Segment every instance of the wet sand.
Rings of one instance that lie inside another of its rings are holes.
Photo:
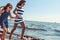
[[[26,35],[25,34],[23,38],[25,39],[23,40],[42,40],[44,39],[41,39],[33,37]],[[24,39],[20,39],[20,35],[13,33],[12,38],[13,39],[10,39],[11,40],[22,40]],[[6,40],[9,40],[10,31],[8,32],[6,36]],[[2,37],[1,33],[4,31],[0,31],[0,40]]]

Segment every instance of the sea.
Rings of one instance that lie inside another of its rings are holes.
[[[25,34],[24,35],[32,36],[33,37],[40,38],[46,40],[60,40],[60,23],[52,22],[46,22],[34,21],[29,21],[25,20],[24,23],[25,21],[26,31],[25,29]],[[8,21],[9,25],[9,31],[10,33],[12,29],[14,24],[14,20],[9,19]],[[20,35],[21,35],[21,33],[22,29],[20,24],[18,24],[17,29],[13,32]]]

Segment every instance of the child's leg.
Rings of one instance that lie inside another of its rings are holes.
[[[3,40],[5,40],[6,33],[6,29],[5,28],[1,28],[3,29],[2,37],[3,35]]]
[[[10,34],[9,39],[11,39],[12,33],[15,31],[18,24],[16,23],[14,23],[14,26]]]
[[[4,40],[8,31],[8,19],[7,19],[3,21],[5,25],[4,24],[3,31],[4,29],[3,34]]]
[[[22,28],[21,39],[23,39],[24,34],[25,30],[25,26],[24,22],[22,22],[20,23]]]
[[[3,40],[5,40],[5,35],[6,37],[5,33],[6,35],[6,31],[5,27],[4,27],[2,22],[0,22],[0,25],[3,30],[2,37],[3,35]]]

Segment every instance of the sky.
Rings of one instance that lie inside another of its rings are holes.
[[[25,13],[24,11],[24,17],[23,15],[24,20],[34,21],[38,21],[42,22],[40,21],[45,22],[60,22],[60,0],[26,0],[26,6],[25,4],[24,9]],[[13,5],[13,9],[14,9],[16,5],[20,0],[0,0],[0,6],[6,5],[7,3],[11,3]],[[13,10],[12,11],[13,13]]]

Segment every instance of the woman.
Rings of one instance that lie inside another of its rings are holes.
[[[2,37],[3,35],[3,40],[5,40],[5,37],[8,30],[8,26],[7,22],[8,24],[7,19],[9,15],[11,15],[9,16],[13,18],[10,13],[10,12],[12,8],[12,4],[9,3],[5,6],[4,7],[1,11],[0,9],[0,15],[1,13],[0,18],[0,26],[3,30]],[[3,26],[3,22],[5,21],[5,23],[6,27]]]
[[[14,26],[9,37],[10,40],[12,35],[12,34],[16,29],[17,25],[20,24],[22,28],[21,38],[22,40],[24,35],[25,29],[25,25],[23,19],[23,17],[22,16],[24,11],[22,10],[24,6],[26,1],[25,0],[21,0],[17,5],[14,11],[14,12],[16,16],[16,17],[15,21]]]

